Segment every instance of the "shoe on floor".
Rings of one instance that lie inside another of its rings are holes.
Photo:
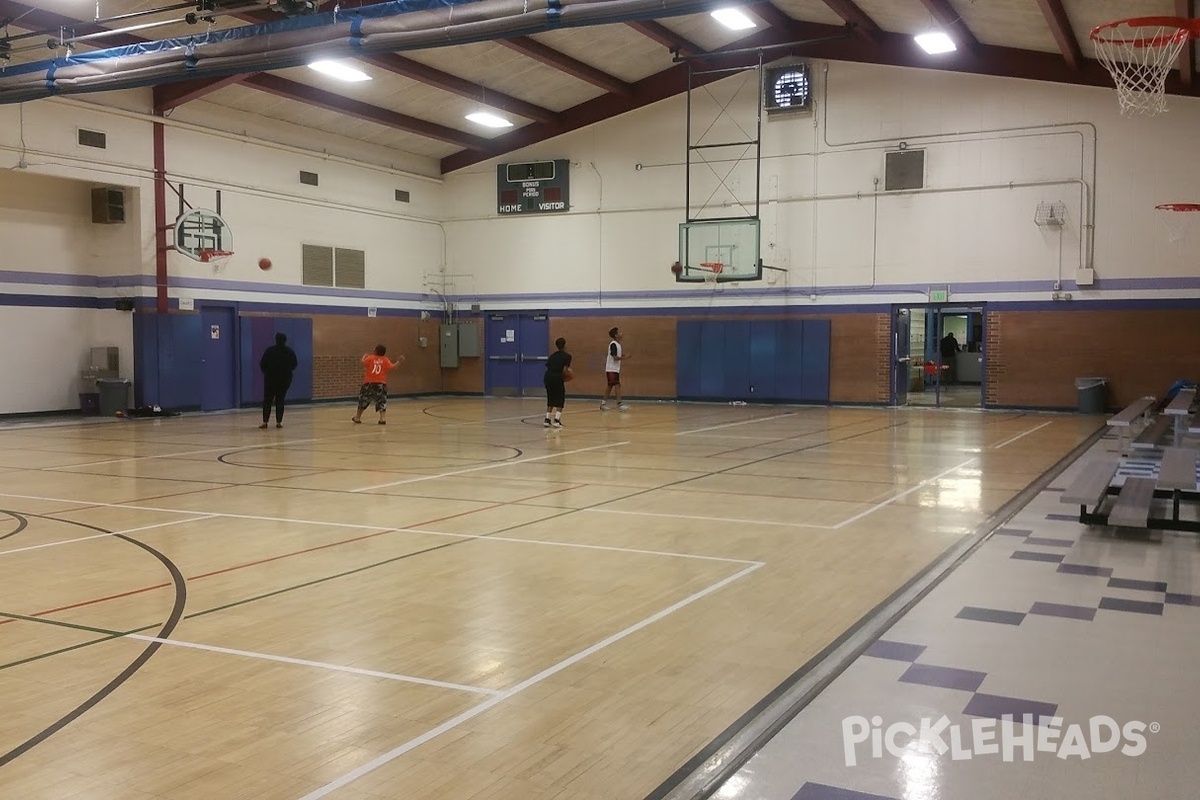
[[[551,423],[552,424],[550,419],[544,419],[543,423],[543,427],[547,428],[551,427]]]
[[[282,423],[276,423],[275,427],[278,429],[280,429],[283,427]]]
[[[362,424],[361,420],[356,418],[352,418],[352,422],[356,424]]]
[[[555,420],[552,424],[554,428],[559,429],[563,428],[563,423],[559,420]]]
[[[380,425],[385,425],[387,424],[385,420],[381,420],[377,422]]]
[[[258,425],[259,429],[267,429],[269,424],[264,422],[264,423],[259,426]]]
[[[627,411],[631,408],[628,404],[622,403],[617,406],[617,411]]]

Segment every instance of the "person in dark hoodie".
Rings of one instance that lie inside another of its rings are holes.
[[[268,426],[272,405],[275,410],[276,428],[282,428],[285,398],[298,363],[294,350],[286,345],[287,337],[282,333],[276,333],[274,345],[266,349],[260,362],[260,367],[264,378],[263,423],[258,427],[265,430]]]

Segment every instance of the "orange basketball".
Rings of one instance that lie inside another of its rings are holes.
[[[270,270],[272,266],[272,262],[270,258],[263,257],[259,259],[258,264],[259,268],[265,271]]]
[[[563,379],[564,383],[572,381],[574,377],[573,371],[568,368],[563,373]]]

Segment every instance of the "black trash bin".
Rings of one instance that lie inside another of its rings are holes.
[[[98,379],[96,383],[99,396],[99,415],[104,416],[113,416],[120,412],[125,412],[129,406],[129,397],[131,382],[123,379]]]
[[[1096,414],[1104,414],[1107,407],[1107,379],[1099,377],[1086,377],[1075,379],[1079,413]]]

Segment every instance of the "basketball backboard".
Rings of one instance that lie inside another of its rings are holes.
[[[176,251],[196,261],[205,261],[201,254],[207,251],[233,251],[232,231],[227,223],[215,212],[205,209],[194,209],[182,215],[177,219],[175,227],[175,247]]]
[[[717,272],[715,279],[720,282],[762,280],[762,268],[760,257],[760,220],[753,218],[696,221],[679,224],[679,264],[682,268],[675,279],[680,282],[704,282],[713,280],[713,271]]]

